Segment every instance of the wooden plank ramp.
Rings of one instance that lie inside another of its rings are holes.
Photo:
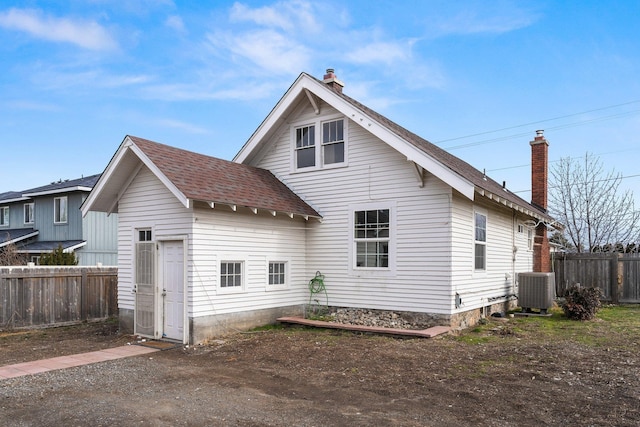
[[[444,326],[436,326],[421,330],[417,330],[390,328],[347,324],[307,319],[300,317],[279,317],[276,321],[284,323],[296,324],[321,328],[336,329],[371,333],[428,338],[432,338],[439,335],[445,334],[450,332],[451,328]]]

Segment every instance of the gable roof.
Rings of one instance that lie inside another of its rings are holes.
[[[23,191],[22,195],[26,197],[40,196],[45,195],[77,191],[82,191],[89,192],[98,180],[101,174],[97,174],[70,180],[61,180],[57,182]]]
[[[316,211],[267,170],[224,160],[177,148],[133,136],[127,136],[121,145],[82,207],[83,216],[91,209],[106,212],[117,212],[118,200],[143,163],[170,190],[185,207],[190,207],[194,201],[206,202],[213,207],[217,204],[248,207],[254,210],[266,210],[275,215],[276,211],[290,216],[321,217]]]
[[[39,231],[32,228],[24,228],[20,229],[12,229],[2,230],[0,233],[0,248],[1,248],[10,244],[14,244],[23,240],[31,238],[37,236],[39,233]]]
[[[476,194],[490,199],[540,220],[552,222],[552,218],[543,210],[521,198],[464,161],[406,129],[382,115],[306,73],[302,73],[295,81],[235,157],[234,161],[241,163],[249,163],[261,155],[261,143],[269,138],[286,120],[301,98],[306,97],[318,109],[317,97],[342,113],[354,123],[361,126],[404,155],[418,166],[428,171],[471,200],[475,200]]]
[[[29,199],[27,197],[23,197],[22,192],[11,191],[7,191],[9,192],[0,193],[0,203],[8,203],[27,200]]]

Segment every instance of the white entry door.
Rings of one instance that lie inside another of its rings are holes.
[[[162,268],[161,279],[162,311],[162,338],[178,340],[182,343],[184,339],[185,281],[184,276],[185,272],[184,265],[184,245],[183,241],[163,241],[161,244],[161,264]]]

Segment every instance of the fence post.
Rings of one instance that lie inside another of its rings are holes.
[[[610,263],[610,283],[609,288],[611,296],[611,302],[614,304],[619,304],[622,289],[623,277],[623,273],[622,262],[620,262],[621,254],[617,253],[612,253]]]

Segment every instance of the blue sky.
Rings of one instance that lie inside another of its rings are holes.
[[[319,78],[331,67],[345,84],[344,92],[478,168],[528,200],[530,145],[536,129],[544,129],[552,162],[564,157],[583,157],[588,152],[599,156],[606,171],[613,169],[623,175],[622,187],[640,196],[640,1],[333,1],[182,2],[167,0],[85,0],[51,1],[3,1],[0,8],[0,132],[3,162],[0,168],[0,192],[40,186],[59,179],[70,179],[102,172],[127,133],[230,161],[295,79],[303,70]]]

